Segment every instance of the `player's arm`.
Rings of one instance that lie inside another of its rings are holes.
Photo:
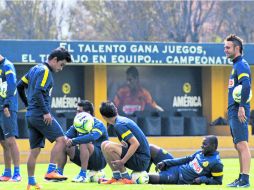
[[[20,97],[26,108],[28,105],[28,103],[26,95],[25,90],[28,86],[29,81],[27,75],[25,75],[25,77],[24,75],[18,83],[17,86],[17,90]]]
[[[74,126],[73,126],[69,127],[69,129],[65,132],[65,136],[70,139],[74,138],[76,135],[76,128],[75,130]]]
[[[208,185],[222,185],[223,175],[223,164],[219,163],[215,165],[214,165],[211,170],[211,177],[203,176],[196,178],[194,181],[195,184],[200,184],[204,183]]]
[[[161,161],[164,162],[167,167],[175,166],[177,165],[181,165],[189,162],[193,160],[195,156],[193,155],[184,157],[180,158],[168,159]]]
[[[4,71],[5,73],[7,85],[7,91],[6,98],[4,100],[4,108],[7,107],[9,108],[9,106],[12,102],[11,101],[11,97],[13,97],[16,93],[16,76],[15,72],[11,66],[7,64],[4,69],[6,71]]]
[[[80,136],[73,138],[72,139],[72,144],[73,146],[79,144],[85,144],[96,141],[98,139],[101,137],[102,133],[99,129],[95,128],[96,129],[92,129],[92,131],[90,133]]]
[[[249,97],[251,87],[249,75],[247,70],[245,69],[243,70],[241,70],[238,75],[238,80],[239,82],[242,86],[241,99],[240,106],[241,106],[245,105]]]
[[[142,95],[145,97],[146,103],[150,105],[150,106],[158,111],[164,111],[164,109],[157,104],[153,99],[149,91],[143,88],[142,89],[144,94]]]
[[[128,138],[128,142],[130,145],[126,154],[122,159],[122,162],[125,163],[129,160],[131,156],[135,153],[140,145],[140,144],[136,137],[134,136],[132,136],[129,140]]]

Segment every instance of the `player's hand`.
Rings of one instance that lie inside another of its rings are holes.
[[[162,161],[163,162],[159,162],[156,166],[155,168],[156,172],[163,170],[165,168],[166,164]]]
[[[73,146],[72,145],[72,139],[68,139],[70,138],[66,139],[66,145],[69,147]]]
[[[201,180],[198,176],[198,178],[195,178],[193,181],[194,184],[201,184]]]
[[[10,117],[10,113],[8,107],[5,107],[3,111],[4,111],[4,115],[7,117]]]
[[[125,164],[122,160],[114,160],[116,161],[111,161],[112,165],[115,169],[119,169],[125,166],[123,165]]]
[[[44,123],[47,125],[51,125],[52,123],[52,118],[50,113],[46,114],[44,114],[43,117]]]
[[[239,107],[238,113],[238,117],[240,122],[243,123],[247,120],[247,116],[246,118],[244,107],[240,106],[242,107]]]

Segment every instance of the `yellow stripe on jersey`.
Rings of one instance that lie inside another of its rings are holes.
[[[42,82],[41,83],[41,87],[44,87],[46,83],[48,77],[49,71],[49,69],[45,66],[44,65],[45,70]]]
[[[20,79],[26,84],[30,83],[29,82],[28,79],[24,76]]]
[[[238,76],[238,80],[239,80],[243,77],[245,77],[243,76],[249,77],[249,74],[245,73],[243,73]]]
[[[223,172],[219,172],[217,173],[211,173],[213,177],[223,176]]]
[[[6,74],[4,75],[13,74],[15,73],[11,70],[10,70],[4,73]]]
[[[122,139],[123,139],[130,134],[131,134],[131,131],[129,130],[127,131],[121,135]]]
[[[95,128],[93,129],[92,130],[92,131],[96,131],[100,133],[100,135],[102,135],[102,131],[96,128]]]

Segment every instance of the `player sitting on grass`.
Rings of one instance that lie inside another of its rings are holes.
[[[108,134],[106,128],[101,121],[96,118],[92,117],[94,114],[94,108],[92,103],[87,100],[83,100],[78,103],[77,114],[86,112],[92,114],[91,118],[93,119],[93,125],[90,132],[86,134],[79,132],[74,126],[75,124],[69,128],[69,129],[66,133],[67,142],[66,147],[62,153],[61,159],[58,165],[58,169],[57,169],[60,174],[63,174],[63,170],[67,160],[67,154],[71,161],[81,167],[79,174],[71,181],[76,182],[88,182],[87,175],[87,169],[90,170],[99,171],[106,167],[106,162],[101,150],[101,143],[108,140]]]
[[[104,179],[100,179],[102,184],[132,184],[133,182],[131,178],[126,169],[126,167],[132,170],[137,171],[144,171],[148,168],[150,160],[150,151],[148,142],[145,136],[137,124],[130,119],[118,115],[117,109],[112,102],[103,102],[100,108],[100,112],[104,120],[109,124],[113,125],[115,131],[121,144],[115,143],[110,141],[106,141],[102,143],[102,150],[103,154],[113,173],[113,178],[108,180]]]
[[[223,165],[220,159],[219,153],[217,151],[218,141],[216,136],[205,136],[201,148],[203,150],[198,151],[192,155],[181,158],[173,158],[164,160],[160,162],[156,165],[156,171],[160,170],[159,174],[149,174],[149,183],[154,184],[201,184],[203,183],[209,185],[221,185],[223,177]],[[157,152],[162,155],[161,151]]]

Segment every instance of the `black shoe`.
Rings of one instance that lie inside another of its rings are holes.
[[[241,180],[237,179],[236,180],[229,184],[227,184],[227,187],[238,187],[239,183],[239,181]]]
[[[240,179],[239,182],[238,186],[237,187],[241,188],[245,188],[250,187],[250,183],[244,180]]]

